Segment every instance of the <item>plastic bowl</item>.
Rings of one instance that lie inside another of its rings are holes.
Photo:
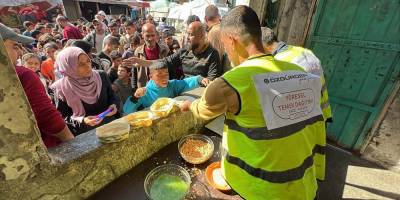
[[[200,164],[205,162],[213,155],[214,147],[213,141],[208,137],[204,135],[198,134],[191,134],[185,136],[181,138],[178,144],[178,149],[181,156],[186,162],[193,164]]]
[[[120,121],[121,122],[112,122],[96,128],[96,135],[99,139],[101,142],[108,143],[116,142],[121,141],[128,138],[129,136],[130,127],[129,123],[124,122]]]
[[[189,192],[191,181],[190,175],[183,167],[173,164],[165,164],[167,165],[162,165],[155,168],[147,174],[144,183],[144,187],[147,198],[151,200],[180,200],[185,198]]]
[[[147,111],[140,111],[138,112],[132,113],[124,117],[123,118],[130,123],[131,126],[136,127],[147,127],[152,125],[153,118],[153,114],[151,112]]]
[[[211,164],[206,168],[205,175],[207,181],[212,187],[222,191],[227,191],[231,190],[230,186],[227,184],[222,175],[220,162],[215,162]]]
[[[159,98],[151,105],[150,110],[158,117],[164,117],[168,115],[174,108],[175,104],[176,104],[174,100],[170,98]]]

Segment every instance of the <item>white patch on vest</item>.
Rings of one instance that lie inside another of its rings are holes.
[[[298,71],[286,71],[282,72],[261,74],[253,76],[253,82],[257,91],[263,112],[264,119],[268,130],[279,128],[303,121],[322,114],[320,106],[321,85],[320,78],[317,76],[309,73]]]

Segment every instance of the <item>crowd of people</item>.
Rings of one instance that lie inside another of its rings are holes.
[[[325,158],[325,124],[331,118],[331,114],[323,72],[320,61],[310,50],[285,44],[278,40],[272,29],[261,27],[256,12],[247,6],[234,7],[222,20],[216,5],[206,7],[204,23],[195,15],[189,16],[185,36],[179,39],[174,36],[175,28],[167,25],[164,17],[157,23],[150,14],[144,19],[133,21],[123,15],[110,21],[101,10],[90,23],[83,19],[72,22],[64,16],[58,16],[54,24],[35,24],[26,20],[22,34],[0,23],[0,33],[7,51],[27,96],[38,124],[44,144],[48,147],[53,147],[122,116],[148,107],[159,97],[175,97],[184,91],[206,86],[203,96],[193,102],[186,101],[180,106],[183,111],[191,111],[196,118],[212,119],[222,114],[226,116],[222,148],[225,153],[222,157],[222,168],[225,178],[233,189],[247,199],[315,199],[317,187],[316,179],[324,180]],[[99,113],[110,110],[104,118],[98,118]],[[247,187],[255,183],[258,187]],[[300,106],[294,110],[293,105]]]
[[[47,147],[53,147],[63,142],[122,116],[148,107],[159,97],[174,97],[185,91],[198,87],[205,86],[211,81],[223,74],[223,54],[213,47],[208,37],[208,33],[212,27],[202,23],[198,17],[194,15],[189,17],[187,21],[187,29],[182,40],[175,36],[175,27],[166,25],[166,18],[162,18],[157,23],[150,14],[135,21],[124,15],[110,19],[101,10],[90,22],[83,18],[73,21],[59,14],[54,23],[36,23],[29,21],[23,22],[23,28],[19,30],[11,29],[2,24],[2,37],[6,44],[15,45],[14,52],[13,64],[17,66],[17,71],[23,84],[32,107],[44,142]],[[209,11],[205,21],[220,21],[218,8],[214,6],[209,6],[213,12]],[[108,109],[113,109],[104,119],[100,119],[95,116]],[[21,74],[26,75],[26,86],[23,78]],[[47,117],[40,113],[48,113]]]

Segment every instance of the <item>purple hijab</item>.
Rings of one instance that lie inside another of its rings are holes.
[[[72,108],[73,113],[72,117],[75,118],[80,117],[84,117],[86,113],[85,112],[82,101],[88,104],[92,104],[96,103],[100,94],[102,85],[101,78],[98,72],[92,69],[92,73],[90,77],[81,77],[77,75],[78,63],[79,65],[78,59],[79,55],[86,54],[83,50],[77,47],[68,47],[59,52],[56,59],[56,64],[60,73],[64,76],[55,82],[51,87],[55,92],[56,97],[66,102],[68,106]]]

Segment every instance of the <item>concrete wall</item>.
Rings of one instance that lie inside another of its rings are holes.
[[[362,157],[369,160],[379,164],[384,167],[394,171],[400,173],[400,91],[398,91],[393,101],[388,105],[390,105],[384,117],[382,122],[379,126],[372,139],[367,146],[364,151]]]
[[[278,21],[275,30],[278,36],[278,39],[285,42],[289,44],[303,46],[307,35],[312,16],[315,6],[316,0],[280,0],[279,2]]]
[[[66,14],[68,18],[73,20],[78,18],[81,17],[80,11],[78,6],[77,5],[77,1],[71,0],[63,0],[63,3]]]
[[[264,23],[267,10],[267,0],[250,0],[249,5],[250,7],[254,9],[257,14],[261,24],[263,24]]]
[[[165,146],[177,140],[185,134],[198,132],[203,126],[205,122],[194,118],[191,112],[176,111],[166,118],[156,120],[151,127],[131,130],[129,138],[121,142],[110,144],[103,144],[99,142],[94,131],[80,135],[72,141],[55,148],[47,150],[41,140],[37,126],[28,102],[13,67],[9,62],[1,37],[0,39],[0,97],[0,200],[31,199],[45,200],[50,199],[83,199],[88,197],[156,152]],[[195,95],[203,91],[195,91]]]

